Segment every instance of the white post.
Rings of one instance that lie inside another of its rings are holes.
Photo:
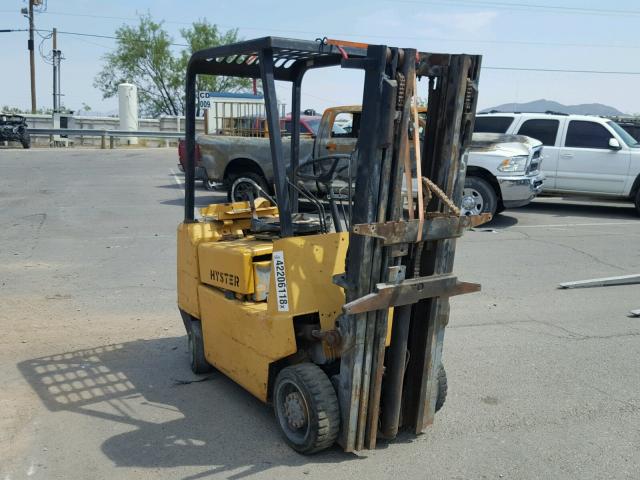
[[[138,131],[138,106],[137,87],[132,84],[124,83],[118,85],[119,111],[120,130],[129,131]],[[130,145],[138,145],[138,137],[125,137],[124,140]]]

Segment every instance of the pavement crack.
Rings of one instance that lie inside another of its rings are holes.
[[[580,249],[576,247],[570,246],[562,243],[549,240],[533,239],[535,238],[528,237],[531,241],[540,243],[545,244],[549,244],[565,248],[570,250],[574,252],[585,256],[600,264],[625,272],[626,269],[617,265],[604,261],[596,256],[590,253]]]

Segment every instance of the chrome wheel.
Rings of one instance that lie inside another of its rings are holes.
[[[233,182],[229,191],[229,200],[233,202],[248,201],[252,198],[255,199],[259,197],[265,198],[270,201],[273,206],[277,204],[274,198],[267,193],[266,188],[257,181],[247,175],[236,178]]]
[[[203,179],[203,185],[205,189],[209,191],[213,191],[216,190],[218,184],[215,182],[209,179],[205,179],[204,181]]]
[[[463,191],[463,196],[461,204],[461,211],[462,215],[478,215],[483,212],[484,204],[485,202],[483,197],[479,191],[473,188],[466,187]]]
[[[260,196],[261,188],[256,182],[249,178],[241,177],[235,180],[231,188],[231,194],[232,200],[237,202],[242,201],[248,201],[251,195],[254,199]]]

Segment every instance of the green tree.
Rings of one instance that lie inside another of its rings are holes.
[[[103,98],[116,97],[118,84],[125,82],[134,83],[138,88],[138,96],[141,114],[156,116],[161,114],[176,115],[184,115],[184,81],[189,57],[194,51],[234,42],[238,40],[237,30],[232,30],[222,33],[215,24],[211,24],[205,19],[199,20],[190,27],[180,30],[181,35],[188,45],[177,51],[170,35],[165,31],[161,22],[155,22],[148,13],[141,16],[137,26],[122,25],[116,32],[117,42],[115,50],[105,55],[103,68],[95,78],[94,86],[103,92]],[[250,84],[249,80],[224,77],[199,78],[197,88],[201,90],[224,91],[238,91],[248,88]]]

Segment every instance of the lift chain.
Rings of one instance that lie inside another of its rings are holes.
[[[436,184],[426,177],[422,177],[422,181],[425,188],[429,193],[429,200],[432,193],[442,201],[448,208],[452,214],[459,216],[461,213],[460,209],[456,206],[450,198]]]
[[[404,107],[406,92],[406,77],[400,72],[396,72],[396,79],[398,87],[397,89],[396,110],[400,110]]]

